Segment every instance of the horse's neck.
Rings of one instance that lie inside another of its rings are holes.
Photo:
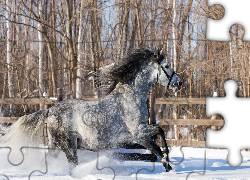
[[[148,94],[153,83],[153,71],[152,67],[142,67],[138,72],[135,78],[136,79],[131,80],[131,83],[130,81],[129,85],[136,95],[139,95],[136,97],[140,98],[141,101],[145,101],[146,102]]]
[[[149,70],[151,69],[141,68],[138,72],[134,79],[130,81],[131,82],[125,84],[121,84],[121,83],[117,84],[115,91],[114,92],[122,99],[120,99],[123,105],[123,109],[126,114],[130,114],[131,118],[127,119],[131,125],[131,123],[136,127],[137,127],[137,123],[142,122],[147,123],[148,119],[148,114],[147,105],[146,103],[149,91],[151,87],[154,82],[154,78],[152,78],[154,72]],[[133,120],[133,122],[130,121]],[[140,117],[139,119],[137,118]]]
[[[113,91],[107,97],[115,95],[119,95],[133,97],[133,101],[142,104],[146,102],[148,95],[150,89],[155,80],[154,77],[157,76],[153,73],[155,73],[155,67],[153,67],[152,63],[150,67],[148,64],[144,64],[138,71],[138,72],[135,77],[135,78],[124,84],[120,83],[118,83]]]

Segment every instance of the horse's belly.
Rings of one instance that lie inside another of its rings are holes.
[[[77,130],[78,132],[81,136],[83,141],[92,149],[105,149],[116,148],[118,144],[120,144],[129,139],[132,139],[125,124],[117,111],[117,109],[111,109],[105,113],[102,112],[94,113],[89,112],[84,114],[84,116],[80,116],[76,118],[78,126],[77,125]]]
[[[87,128],[85,129],[85,133],[82,137],[83,142],[89,147],[85,147],[93,150],[108,149],[118,148],[120,144],[133,141],[132,140],[132,135],[125,131],[120,130],[122,131],[115,130],[117,131],[108,130],[110,131],[103,129],[98,131],[97,129],[91,128]]]

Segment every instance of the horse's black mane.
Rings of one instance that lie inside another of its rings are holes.
[[[151,59],[149,58],[154,55],[154,51],[149,50],[145,48],[139,48],[129,53],[123,58],[121,60],[119,64],[117,65],[116,65],[103,74],[102,73],[101,81],[104,82],[105,80],[110,82],[111,84],[108,90],[108,93],[112,92],[115,88],[116,86],[119,82],[123,83],[123,84],[128,82],[129,80],[133,79],[144,61]]]

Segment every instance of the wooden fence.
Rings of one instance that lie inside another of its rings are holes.
[[[155,96],[151,94],[150,99],[150,115],[151,119],[154,119],[155,114],[154,109],[154,104],[205,104],[205,98],[155,98]],[[191,125],[212,126],[223,126],[224,124],[224,120],[212,119],[159,119],[159,125]],[[56,101],[52,99],[46,98],[4,98],[0,99],[0,103],[3,104],[28,104],[32,105],[39,104],[51,105],[55,104],[59,101],[63,100],[62,96],[58,96]],[[205,141],[195,141],[191,139],[192,138],[188,136],[186,141],[184,140],[167,140],[168,145],[171,146],[192,146],[205,147]],[[17,121],[18,117],[0,117],[0,123],[13,123]],[[93,98],[85,98],[82,100],[91,101],[96,101],[101,99]]]
[[[181,125],[186,126],[190,125],[209,126],[216,127],[220,126],[224,126],[224,120],[220,119],[158,119],[159,121],[158,125]],[[172,105],[170,104],[182,105],[189,104],[187,105],[198,104],[206,104],[206,98],[156,98],[155,100],[155,104],[165,104]],[[167,140],[167,144],[170,146],[188,146],[205,147],[207,142],[198,140],[193,140],[191,136],[188,133],[187,138],[187,140]]]

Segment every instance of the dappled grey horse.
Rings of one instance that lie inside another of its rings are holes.
[[[36,115],[42,117],[34,119],[34,115],[25,118],[25,126],[32,125],[37,131],[40,129],[35,126],[42,126],[43,123],[35,123],[33,120],[47,118],[47,125],[49,143],[48,145],[50,149],[60,148],[66,154],[71,170],[78,164],[77,151],[77,142],[80,143],[81,148],[96,151],[117,148],[119,148],[121,144],[128,143],[135,141],[149,150],[161,159],[163,165],[167,171],[171,170],[168,156],[169,152],[165,138],[164,131],[157,125],[148,125],[148,111],[146,102],[150,88],[155,83],[159,83],[167,88],[169,88],[176,92],[181,88],[182,82],[166,61],[160,50],[152,51],[142,48],[140,48],[129,54],[121,61],[122,63],[104,72],[106,78],[111,84],[108,95],[100,101],[88,101],[71,99],[62,101],[47,110],[36,111]],[[158,135],[161,140],[162,150],[152,139],[152,135]],[[56,151],[50,151],[51,155],[56,156]]]

